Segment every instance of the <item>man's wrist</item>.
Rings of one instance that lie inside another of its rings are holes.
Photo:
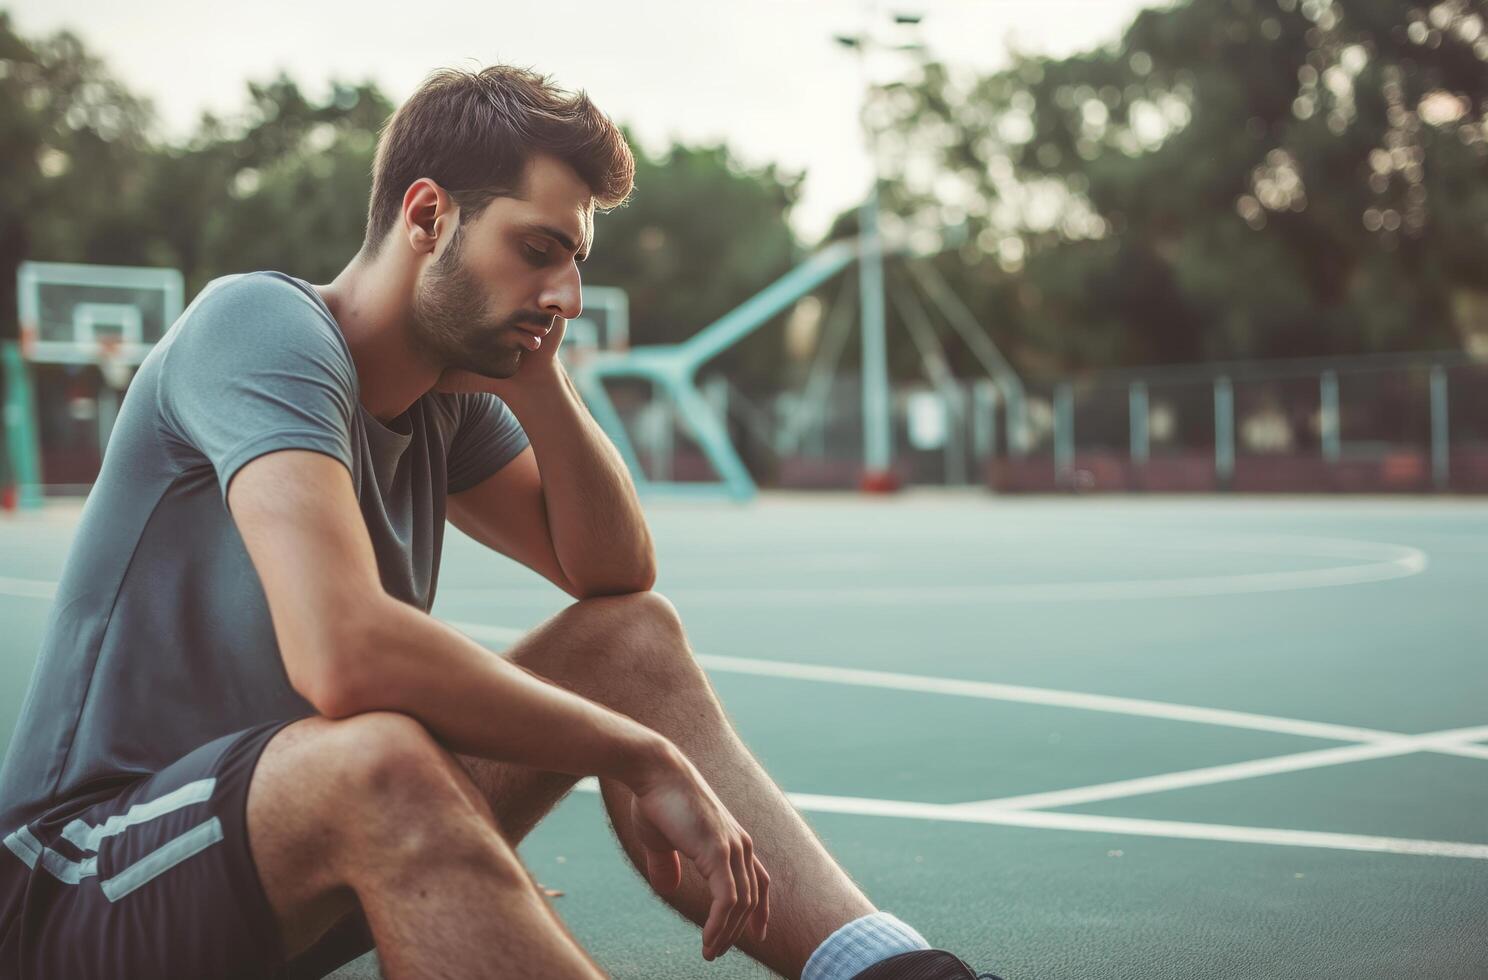
[[[492,385],[493,392],[514,411],[525,402],[568,390],[565,380],[565,373],[557,362],[551,362],[535,373],[528,374],[520,371],[510,379],[505,379]]]
[[[637,724],[638,731],[628,738],[615,761],[614,771],[609,775],[638,795],[655,782],[673,773],[682,765],[680,752],[672,742],[658,733]]]

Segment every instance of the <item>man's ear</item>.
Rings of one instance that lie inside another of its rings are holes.
[[[449,234],[458,223],[458,207],[443,188],[429,178],[420,178],[408,186],[401,206],[402,226],[409,245],[417,254],[433,253],[440,237]]]

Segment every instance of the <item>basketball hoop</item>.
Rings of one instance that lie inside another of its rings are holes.
[[[122,340],[116,336],[99,337],[96,344],[96,363],[105,384],[115,392],[122,392],[127,386],[133,374],[134,366],[122,358]]]

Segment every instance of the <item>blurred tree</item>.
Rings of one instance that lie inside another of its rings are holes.
[[[7,13],[0,11],[0,206],[0,336],[14,337],[17,331],[15,293],[16,267],[26,258],[104,262],[128,261],[133,255],[138,230],[132,205],[138,198],[149,149],[145,134],[151,118],[149,103],[131,96],[71,33],[64,32],[30,43],[15,33]]]
[[[630,292],[633,343],[673,343],[684,340],[789,270],[798,257],[798,246],[786,220],[798,193],[802,177],[781,174],[773,164],[753,169],[739,164],[724,146],[690,146],[675,144],[657,156],[648,155],[631,136],[637,164],[635,192],[628,203],[597,221],[595,249],[584,269],[586,282],[622,286]],[[779,331],[765,328],[719,359],[731,369],[759,378],[774,374],[780,345]]]
[[[193,203],[160,228],[194,289],[218,275],[257,269],[280,269],[316,282],[329,282],[362,245],[377,131],[394,107],[370,81],[355,87],[335,82],[325,102],[308,101],[293,81],[282,75],[267,85],[249,83],[250,104],[244,118],[231,122],[204,116],[195,139],[186,149],[163,153],[151,191],[159,214],[170,215],[183,199]]]
[[[153,117],[149,104],[130,95],[71,33],[32,42],[19,37],[0,12],[0,261],[0,321],[6,334],[15,334],[14,269],[22,259],[170,266],[183,270],[190,296],[214,276],[273,267],[316,281],[330,281],[361,245],[377,131],[395,107],[373,84],[334,84],[325,100],[310,100],[288,76],[249,86],[247,108],[228,119],[205,113],[189,140],[176,144],[150,139]],[[739,164],[725,147],[673,145],[654,156],[637,149],[637,189],[629,204],[599,219],[595,252],[584,271],[587,282],[624,287],[630,294],[634,343],[676,342],[696,332],[791,267],[798,249],[786,220],[801,178]],[[726,355],[731,367],[771,374],[778,341],[748,343]]]
[[[1012,68],[988,77],[967,80],[937,63],[925,63],[916,78],[878,90],[866,114],[879,131],[890,205],[915,226],[964,225],[969,244],[939,263],[992,322],[994,336],[1024,367],[1039,370],[1166,361],[1321,354],[1459,346],[1470,328],[1462,311],[1480,310],[1488,227],[1488,29],[1481,2],[1453,0],[1409,6],[1389,0],[1193,0],[1139,14],[1118,43],[1066,59],[1015,56]]]

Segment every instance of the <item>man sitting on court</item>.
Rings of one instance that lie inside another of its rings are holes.
[[[274,271],[230,276],[210,282],[144,362],[124,402],[60,581],[42,652],[0,781],[0,978],[72,980],[321,976],[376,945],[386,977],[601,977],[517,859],[515,846],[582,776],[596,776],[621,845],[654,889],[702,929],[702,957],[713,960],[735,945],[779,974],[813,980],[972,978],[967,965],[867,901],[739,740],[694,659],[674,607],[654,591],[653,545],[624,464],[585,409],[554,353],[581,306],[580,271],[594,238],[593,215],[630,195],[635,164],[619,130],[582,95],[570,96],[528,71],[436,72],[393,117],[379,139],[364,247],[332,284],[319,287]],[[473,538],[533,569],[579,600],[497,656],[431,616],[446,517]]]

